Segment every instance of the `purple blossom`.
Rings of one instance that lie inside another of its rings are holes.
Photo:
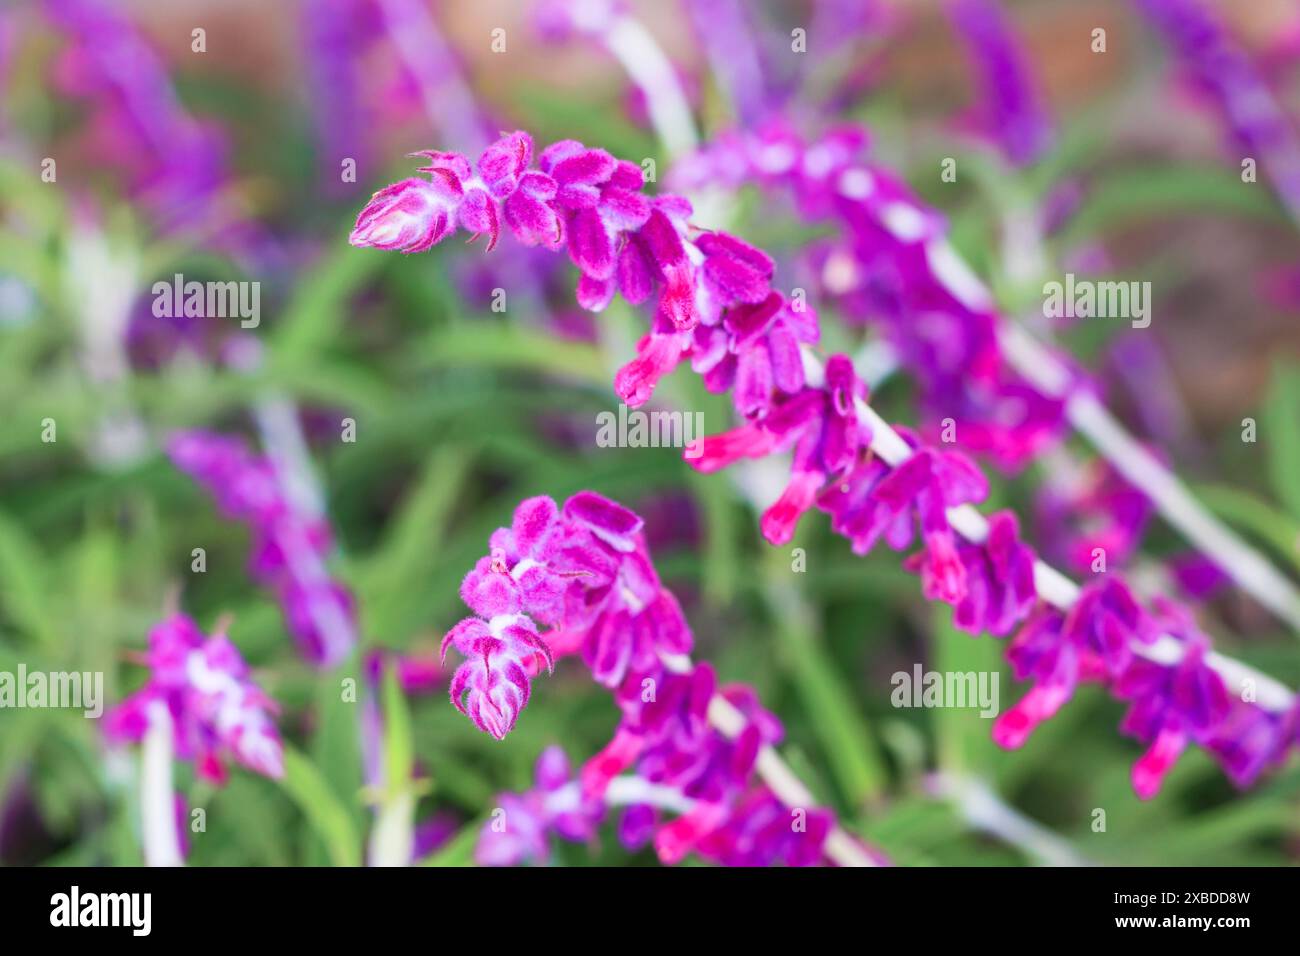
[[[972,634],[987,632],[997,636],[1006,636],[1031,613],[1037,601],[1034,573],[1035,556],[1033,550],[1020,540],[1018,520],[1011,511],[1001,511],[988,516],[989,534],[984,545],[963,544],[958,550],[965,574],[965,596],[956,604],[953,622],[956,628]]]
[[[817,495],[829,476],[837,476],[851,470],[870,440],[870,431],[859,422],[854,402],[867,394],[846,356],[833,355],[826,365],[826,385],[822,388],[805,387],[791,397],[779,399],[764,418],[702,441],[699,454],[689,460],[693,467],[707,474],[727,466],[744,457],[761,457],[793,447],[792,477],[781,497],[761,517],[764,536],[774,544],[788,543],[802,514],[816,503]]]
[[[978,108],[978,122],[983,134],[996,140],[1008,160],[1017,165],[1024,165],[1038,160],[1051,144],[1052,130],[1024,52],[1004,12],[995,0],[949,0],[948,11],[966,45],[982,86]]]
[[[784,865],[801,867],[819,865],[822,861],[822,847],[835,819],[829,811],[815,808],[792,810],[780,801],[766,788],[760,787],[744,797],[723,825],[715,828],[701,839],[698,848],[701,856],[727,866],[744,866],[748,867]]]
[[[232,760],[256,772],[276,779],[283,775],[283,750],[273,717],[277,706],[250,679],[248,669],[234,644],[223,634],[206,637],[189,617],[175,613],[151,630],[145,662],[152,672],[146,684],[105,716],[105,732],[112,741],[141,741],[149,729],[153,707],[161,704],[170,715],[176,753],[184,760],[193,760],[201,777],[219,782],[226,778],[225,761]]]
[[[254,535],[249,567],[250,574],[278,597],[288,628],[309,661],[324,668],[338,663],[350,653],[356,640],[352,597],[347,590],[329,576],[324,563],[332,547],[332,535],[324,519],[306,512],[289,498],[273,461],[253,455],[241,440],[199,430],[175,433],[168,442],[168,454],[175,465],[204,487],[213,496],[223,517],[245,523]]]
[[[550,844],[552,836],[579,842],[590,840],[603,817],[605,809],[603,802],[586,797],[571,776],[568,759],[558,745],[544,749],[536,762],[534,788],[522,794],[504,794],[498,797],[498,807],[485,826],[475,851],[476,863],[487,866],[509,866],[530,862],[545,865],[551,856]]]
[[[56,84],[68,94],[92,100],[94,107],[85,148],[103,165],[117,166],[125,174],[130,189],[147,205],[162,229],[189,227],[215,220],[218,192],[225,181],[225,138],[214,126],[196,121],[184,109],[157,54],[114,5],[95,0],[44,0],[43,8],[48,18],[66,33],[69,43],[56,66]]]
[[[1261,162],[1283,202],[1294,212],[1300,209],[1300,138],[1264,76],[1218,20],[1199,0],[1135,0],[1136,5],[1174,50],[1196,89],[1219,108],[1241,148]]]
[[[691,205],[679,196],[646,197],[640,167],[568,139],[543,149],[533,169],[533,140],[524,132],[503,136],[481,154],[476,168],[461,154],[425,150],[427,180],[413,177],[380,190],[360,213],[350,241],[355,245],[410,252],[425,251],[460,228],[488,238],[487,249],[494,247],[504,227],[523,245],[566,250],[580,272],[575,298],[584,309],[602,311],[617,293],[635,305],[653,300],[654,312],[649,331],[637,345],[637,356],[617,372],[614,389],[631,406],[647,401],[659,380],[688,357],[715,392],[734,388],[737,407],[748,417],[762,416],[775,396],[794,394],[804,385],[799,346],[818,340],[817,319],[812,310],[788,302],[770,287],[775,264],[765,253],[727,234],[702,232],[690,224]]]
[[[499,529],[490,539],[490,554],[479,560],[462,584],[461,597],[477,616],[461,620],[443,639],[443,653],[453,646],[466,658],[453,677],[450,692],[453,703],[481,729],[499,739],[511,730],[530,694],[530,678],[544,664],[552,668],[554,655],[548,639],[537,632],[537,622],[556,629],[551,633],[567,635],[566,648],[578,649],[597,681],[611,687],[658,664],[661,655],[689,652],[692,637],[674,598],[662,588],[650,562],[641,533],[642,520],[627,509],[590,491],[573,495],[560,510],[549,497],[528,498],[516,510],[511,527]]]
[[[452,701],[485,731],[499,738],[512,728],[528,695],[528,677],[563,652],[579,651],[597,681],[611,689],[622,716],[611,741],[571,779],[562,754],[554,747],[541,756],[533,790],[500,798],[499,811],[484,829],[476,856],[482,863],[546,862],[551,836],[588,841],[610,804],[627,806],[618,831],[625,846],[642,846],[651,836],[661,861],[673,864],[692,851],[719,861],[746,859],[805,863],[820,862],[830,816],[812,807],[788,835],[778,827],[770,805],[746,797],[760,751],[782,739],[782,726],[747,687],[718,688],[711,666],[690,664],[691,634],[674,596],[661,587],[644,545],[641,519],[625,507],[591,492],[580,492],[559,508],[547,497],[527,499],[516,510],[511,526],[492,534],[489,555],[479,561],[462,584],[462,597],[479,616],[460,622],[443,642],[467,655],[453,682]],[[719,697],[745,719],[733,740],[710,724],[710,709]],[[556,628],[540,637],[530,616]],[[763,816],[748,825],[735,815],[752,811]],[[665,809],[676,815],[661,823]]]
[[[1104,554],[1106,568],[1125,566],[1139,546],[1154,507],[1146,495],[1129,484],[1103,458],[1088,463],[1080,474],[1045,485],[1038,495],[1036,506],[1037,541],[1045,543],[1043,550],[1077,573],[1096,572],[1098,548]]]
[[[1189,742],[1207,744],[1227,715],[1231,704],[1223,679],[1204,662],[1210,643],[1188,620],[1175,627],[1165,626],[1185,641],[1184,655],[1176,666],[1168,666],[1136,658],[1122,673],[1113,688],[1115,695],[1132,703],[1120,727],[1123,731],[1151,744],[1150,749],[1135,763],[1132,773],[1133,788],[1140,798],[1149,799],[1157,793],[1165,776]]]
[[[857,127],[834,128],[816,140],[806,140],[785,124],[774,121],[755,133],[725,135],[675,168],[672,182],[682,188],[716,185],[734,189],[753,181],[768,190],[787,190],[801,217],[814,222],[834,220],[842,232],[832,241],[818,245],[814,262],[824,298],[839,302],[845,316],[878,319],[898,358],[919,379],[922,406],[931,424],[950,419],[963,448],[990,454],[1000,467],[1016,470],[1058,439],[1063,427],[1062,402],[1046,397],[1014,374],[1002,357],[997,335],[998,320],[992,299],[947,247],[943,217],[920,202],[901,181],[877,163],[861,158],[868,136]]]

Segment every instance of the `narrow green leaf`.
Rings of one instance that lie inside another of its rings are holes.
[[[295,749],[285,746],[285,774],[281,782],[285,790],[300,808],[327,847],[333,866],[359,866],[361,862],[361,839],[346,809],[313,762]]]

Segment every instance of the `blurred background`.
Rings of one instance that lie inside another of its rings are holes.
[[[1187,754],[1156,801],[1139,802],[1128,781],[1140,745],[1116,733],[1123,705],[1087,688],[1019,752],[998,751],[975,710],[896,710],[889,676],[899,670],[1001,670],[1003,708],[1018,696],[997,641],[959,635],[887,549],[861,560],[814,515],[799,529],[809,571],[791,575],[789,551],[769,548],[757,533],[764,483],[694,474],[671,449],[596,447],[597,414],[618,408],[610,384],[646,321],[622,302],[596,317],[576,308],[566,257],[451,242],[410,258],[350,248],[346,235],[371,192],[413,172],[415,149],[476,152],[500,130],[528,129],[540,144],[569,137],[658,167],[662,190],[673,160],[618,59],[566,17],[567,4],[498,0],[344,0],[113,2],[33,1],[0,5],[0,667],[103,671],[110,705],[139,685],[147,630],[177,601],[205,627],[229,614],[229,634],[280,707],[281,734],[312,761],[347,842],[367,829],[367,796],[354,710],[338,701],[341,679],[363,679],[365,657],[382,650],[407,661],[421,859],[464,864],[497,793],[529,788],[537,753],[556,742],[578,763],[603,747],[618,720],[615,705],[576,663],[540,680],[515,732],[498,744],[450,707],[437,642],[464,613],[457,585],[522,497],[596,489],[643,514],[653,554],[722,680],[751,683],[786,726],[785,757],[843,824],[903,864],[1286,864],[1300,855],[1300,771],[1285,768],[1240,795],[1200,751]],[[1291,574],[1300,562],[1300,229],[1275,185],[1241,181],[1241,148],[1219,109],[1185,74],[1176,47],[1128,0],[1004,2],[1051,134],[1030,162],[1010,162],[982,120],[978,63],[941,2],[745,2],[772,113],[809,136],[846,122],[870,129],[873,153],[948,218],[954,243],[1014,315],[1039,307],[1042,279],[1069,271],[1153,282],[1154,324],[1139,334],[1123,322],[1074,322],[1053,334],[1097,379],[1111,407],[1223,517]],[[287,434],[335,534],[331,572],[353,595],[359,651],[324,673],[300,658],[277,602],[246,573],[249,537],[161,454],[168,432],[195,426],[242,435],[262,447]],[[139,863],[130,752],[108,747],[96,721],[50,709],[0,711],[0,864]],[[178,789],[207,819],[188,847],[193,865],[338,863],[301,794],[239,769],[219,788],[179,768]],[[1182,539],[1138,506],[1122,513],[1133,538],[1121,564],[1143,587],[1194,599],[1218,646],[1293,686],[1300,681],[1296,636],[1210,573]],[[730,56],[702,2],[669,0],[625,5],[670,58],[704,139],[755,120],[724,79]],[[1078,441],[1014,474],[995,474],[992,504],[1016,509],[1032,544],[1063,567],[1092,520],[1073,481],[1091,454]],[[1291,117],[1300,109],[1300,7],[1290,1],[1206,4]],[[816,289],[815,249],[828,231],[748,185],[735,191],[726,228],[777,255],[780,277]],[[260,323],[156,317],[152,285],[180,273],[187,279],[260,282]],[[704,412],[710,434],[732,426],[730,403],[679,369],[655,402]],[[653,852],[622,849],[610,824],[595,843],[555,845],[553,864],[656,865]],[[1008,216],[1028,209],[1044,224],[1042,270],[1025,274],[1008,261]],[[873,403],[889,421],[917,422],[917,396],[904,370],[877,387]],[[818,303],[830,345],[869,346],[876,331],[830,301]],[[963,174],[946,184],[937,172],[950,156]],[[1245,418],[1259,421],[1260,442],[1241,441]],[[807,30],[807,53],[791,54],[794,29]],[[1104,55],[1089,47],[1094,29],[1107,31]],[[206,571],[192,571],[193,548],[205,549]]]

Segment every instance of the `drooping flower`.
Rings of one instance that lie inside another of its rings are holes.
[[[160,703],[170,715],[175,751],[181,759],[192,760],[201,777],[219,782],[226,778],[225,761],[232,760],[258,773],[278,779],[284,773],[283,750],[274,720],[275,703],[253,683],[238,648],[223,634],[206,637],[186,615],[175,614],[156,625],[149,635],[149,648],[144,661],[152,671],[145,685],[105,715],[105,731],[111,741],[141,741],[151,726],[151,708]]]
[[[523,245],[566,251],[580,273],[575,295],[582,308],[601,312],[617,293],[633,304],[654,301],[650,329],[637,345],[637,356],[616,372],[615,390],[633,407],[647,401],[659,381],[688,357],[714,392],[735,388],[736,405],[748,418],[762,417],[776,398],[797,392],[805,384],[799,346],[818,341],[817,316],[802,299],[790,301],[772,288],[773,260],[762,251],[724,233],[702,231],[689,222],[693,207],[679,195],[644,196],[644,176],[640,166],[568,139],[543,148],[534,167],[532,139],[523,131],[504,135],[483,152],[475,169],[463,154],[423,150],[428,181],[414,177],[381,189],[361,211],[350,240],[355,245],[407,252],[425,252],[459,228],[488,237],[487,249],[494,248],[504,227]]]
[[[491,536],[490,551],[465,578],[460,594],[476,616],[461,621],[443,639],[443,652],[454,646],[466,659],[457,670],[451,685],[452,702],[480,728],[499,739],[509,732],[529,697],[532,675],[540,664],[553,665],[552,647],[537,629],[538,623],[575,636],[568,644],[580,652],[598,682],[615,687],[630,674],[658,667],[661,654],[686,654],[692,637],[674,597],[660,586],[641,535],[642,520],[629,510],[592,492],[581,492],[568,499],[561,510],[549,497],[530,498],[517,507],[511,527],[500,529]]]
[[[1257,157],[1281,199],[1295,215],[1300,209],[1300,137],[1262,72],[1201,0],[1134,0],[1138,8],[1168,42],[1199,93],[1217,106],[1240,147],[1250,156]]]
[[[1036,503],[1036,538],[1045,554],[1077,573],[1085,574],[1124,567],[1137,548],[1154,509],[1147,496],[1124,480],[1103,458],[1088,463],[1078,475],[1066,475],[1042,487]]]
[[[838,127],[815,139],[805,139],[784,122],[772,121],[754,132],[724,134],[674,168],[671,182],[679,188],[718,186],[737,188],[748,183],[790,194],[801,217],[817,224],[830,219],[840,226],[839,234],[829,241],[811,244],[810,260],[820,283],[821,301],[838,302],[849,320],[878,322],[899,361],[917,377],[925,419],[923,432],[931,439],[943,427],[953,428],[961,448],[990,455],[1000,467],[1017,470],[1058,439],[1063,429],[1062,401],[1044,395],[1013,372],[1001,353],[994,299],[948,247],[945,221],[886,168],[863,157],[869,137],[858,127]]]
[[[554,627],[555,649],[578,650],[597,681],[610,688],[622,716],[610,743],[586,762],[573,780],[558,749],[547,750],[538,762],[536,785],[526,793],[505,795],[480,840],[477,856],[481,863],[504,864],[548,860],[550,836],[590,840],[607,806],[625,806],[619,834],[626,845],[639,846],[651,839],[662,862],[675,863],[691,852],[722,862],[821,862],[831,819],[825,811],[804,807],[787,835],[780,829],[775,808],[753,794],[752,778],[762,750],[780,741],[782,726],[747,687],[718,687],[712,667],[690,663],[691,634],[675,598],[661,586],[643,542],[640,518],[619,504],[591,492],[580,492],[558,508],[550,498],[530,498],[517,507],[511,527],[499,529],[490,538],[490,552],[465,579],[461,596],[479,616],[462,621],[444,640],[467,656],[453,683],[452,700],[483,729],[498,738],[512,727],[528,695],[528,676],[555,656],[546,636],[537,634],[529,614]],[[711,723],[711,708],[720,705],[744,720],[731,737]],[[495,680],[511,686],[494,698]],[[736,816],[753,812],[749,823]]]
[[[1174,622],[1167,618],[1164,629],[1183,639],[1185,646],[1183,657],[1176,665],[1170,666],[1138,658],[1126,667],[1113,686],[1115,695],[1131,703],[1121,725],[1123,731],[1151,744],[1150,748],[1134,765],[1132,773],[1133,788],[1140,798],[1149,799],[1158,792],[1165,776],[1189,743],[1206,744],[1228,714],[1231,703],[1223,679],[1204,662],[1210,644],[1189,619]]]
[[[1007,654],[1018,679],[1034,679],[1035,685],[1023,699],[996,719],[993,730],[994,740],[1007,749],[1021,746],[1039,723],[1053,715],[1072,695],[1078,683],[1085,680],[1113,680],[1123,674],[1134,661],[1134,645],[1150,645],[1158,635],[1157,623],[1136,599],[1129,588],[1116,574],[1110,574],[1084,588],[1074,605],[1066,613],[1045,607],[1036,612],[1011,642]]]

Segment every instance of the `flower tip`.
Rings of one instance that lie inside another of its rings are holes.
[[[1000,747],[1007,750],[1017,749],[1025,743],[1032,731],[1033,725],[1023,714],[1014,709],[1005,712],[996,719],[992,729],[992,737],[995,743]]]

